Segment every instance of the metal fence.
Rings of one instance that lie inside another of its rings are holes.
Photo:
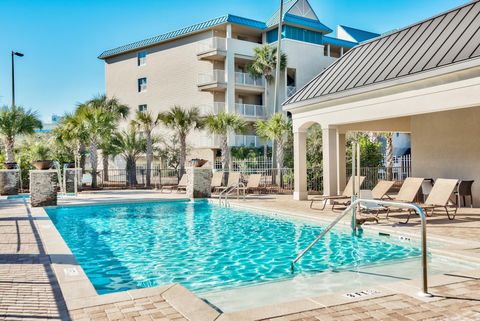
[[[153,167],[149,172],[143,168],[138,168],[134,171],[123,169],[109,169],[106,173],[102,170],[98,171],[96,176],[97,178],[97,188],[106,189],[144,188],[154,188],[163,185],[173,185],[178,184],[180,174],[177,169],[162,169]],[[86,171],[82,178],[82,183],[84,187],[91,188],[92,186],[92,171]],[[150,174],[150,184],[148,184],[147,175]]]
[[[398,167],[390,167],[392,168],[384,167],[364,167],[360,168],[360,175],[365,176],[365,180],[361,188],[371,189],[377,184],[379,180],[391,180],[399,182],[403,182],[406,178],[411,176],[411,167],[409,166],[407,167],[402,166]],[[352,174],[351,169],[347,169],[347,177],[350,177]]]

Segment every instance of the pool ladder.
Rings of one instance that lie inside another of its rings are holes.
[[[339,222],[343,218],[350,213],[352,214],[352,228],[355,233],[357,229],[356,216],[356,210],[360,205],[362,203],[368,203],[376,205],[382,205],[386,207],[390,206],[400,208],[405,208],[409,210],[414,210],[421,217],[421,242],[422,258],[421,262],[422,276],[422,282],[421,291],[418,295],[425,296],[431,296],[428,292],[428,288],[427,257],[427,248],[426,225],[426,216],[424,210],[416,204],[412,203],[404,203],[398,202],[367,199],[356,199],[341,213],[336,217],[334,221],[330,224],[303,250],[302,250],[292,262],[290,267],[293,273],[295,269],[295,264]]]
[[[229,186],[219,194],[219,205],[225,207],[230,207],[230,202],[229,204],[228,198],[236,189],[237,191],[237,200],[239,196],[239,192],[238,188],[243,188],[246,186],[241,182],[238,183],[230,186]],[[243,192],[243,198],[245,201],[245,189]]]

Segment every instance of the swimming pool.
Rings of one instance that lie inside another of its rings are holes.
[[[323,227],[311,222],[264,214],[238,208],[224,208],[206,201],[170,201],[165,202],[47,208],[46,211],[96,289],[100,294],[173,283],[179,283],[196,293],[229,289],[291,279],[299,275],[305,276],[415,258],[420,256],[419,247],[393,243],[381,238],[368,236],[354,237],[344,229],[332,230],[325,239],[320,241],[298,264],[298,272],[293,275],[290,268],[291,260],[317,236]]]

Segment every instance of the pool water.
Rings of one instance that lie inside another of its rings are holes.
[[[224,208],[208,202],[170,201],[166,202],[47,208],[48,214],[96,289],[99,294],[174,283],[179,283],[196,293],[290,279],[299,275],[309,275],[420,257],[418,246],[400,245],[381,238],[366,236],[356,237],[344,229],[333,230],[298,262],[295,274],[291,273],[291,262],[298,252],[306,247],[324,228],[311,222],[284,218],[280,216],[268,215],[237,208]]]

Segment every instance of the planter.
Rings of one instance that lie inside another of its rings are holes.
[[[67,163],[66,162],[65,167],[69,169],[74,168],[76,167],[74,166],[76,166],[74,162],[69,162],[71,163]]]
[[[5,168],[9,170],[16,169],[18,164],[15,162],[5,162],[4,164]]]
[[[207,163],[208,161],[204,159],[192,159],[191,162],[191,166],[193,167],[197,167],[195,168],[201,167]]]
[[[53,165],[53,161],[51,160],[43,160],[41,161],[35,161],[31,164],[38,170],[45,170],[50,169]]]

